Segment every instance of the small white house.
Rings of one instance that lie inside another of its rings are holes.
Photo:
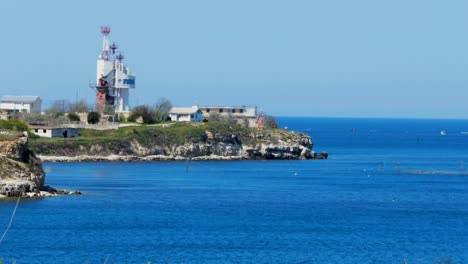
[[[36,113],[41,113],[42,101],[39,96],[2,96],[0,99],[0,110],[3,110],[10,114],[19,112]]]
[[[79,135],[79,131],[78,128],[62,127],[39,126],[34,125],[30,125],[30,128],[33,133],[41,137],[54,138],[71,138],[75,137]]]
[[[186,108],[178,107],[174,107],[170,110],[169,115],[172,121],[177,121],[194,122],[198,122],[202,121],[203,117],[202,111],[197,107],[195,105],[194,107]]]

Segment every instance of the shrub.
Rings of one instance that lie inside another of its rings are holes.
[[[87,118],[88,123],[91,124],[95,124],[99,123],[101,116],[98,112],[89,112]]]
[[[132,113],[127,119],[128,122],[136,122],[137,116]]]
[[[245,119],[242,119],[242,125],[247,128],[249,127],[250,123],[248,119],[247,118],[243,118]]]
[[[69,113],[68,115],[68,119],[71,121],[79,121],[77,122],[81,121],[79,116],[75,113]]]
[[[271,129],[272,128],[278,128],[278,125],[276,120],[273,116],[267,115],[265,115],[264,118],[264,127],[267,128]]]
[[[19,131],[29,131],[28,126],[26,123],[19,120],[13,119],[9,120],[0,120],[0,129],[5,129]]]
[[[209,121],[222,121],[222,119],[219,113],[215,112],[211,112],[213,113],[210,113],[209,117]]]
[[[152,124],[156,123],[157,119],[154,112],[149,106],[143,105],[142,106],[138,106],[134,108],[130,116],[129,117],[129,122],[130,120],[130,118],[135,121],[130,121],[134,123],[140,116],[143,120],[143,123],[146,124]]]
[[[102,108],[102,113],[106,115],[111,115],[115,114],[115,111],[113,106],[111,105],[105,105],[103,109]]]

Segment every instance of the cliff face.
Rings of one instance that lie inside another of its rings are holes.
[[[311,149],[313,145],[310,137],[304,134],[289,132],[281,132],[269,133],[259,132],[247,134],[216,134],[206,130],[205,133],[199,140],[192,140],[183,144],[171,145],[144,146],[136,140],[131,141],[128,148],[122,150],[118,153],[111,153],[119,155],[129,155],[141,157],[149,157],[149,159],[174,159],[183,160],[187,159],[200,160],[239,159],[310,159],[316,157]],[[99,155],[99,152],[86,152],[90,155]]]
[[[1,131],[0,138],[0,196],[17,196],[23,193],[30,192],[39,191],[44,188],[44,183],[45,175],[43,171],[41,162],[29,149],[27,145],[29,139],[20,132]]]
[[[175,132],[164,134],[163,130],[153,130],[149,129],[136,131],[126,137],[109,140],[63,140],[54,142],[48,141],[34,143],[34,150],[43,161],[81,161],[104,160],[227,160],[242,159],[246,160],[259,159],[303,159],[324,158],[320,155],[316,155],[312,150],[313,143],[310,137],[306,134],[280,130],[267,130],[263,131],[241,130],[230,128],[216,129],[204,128],[200,126],[196,131],[184,132],[177,136],[182,139],[174,143]],[[107,136],[112,138],[112,134]]]

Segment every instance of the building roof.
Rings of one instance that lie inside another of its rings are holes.
[[[204,108],[202,109],[209,108],[214,108],[218,109],[216,108],[225,109],[240,109],[253,108],[257,108],[257,106],[199,106],[199,108]]]
[[[195,114],[200,109],[197,107],[174,107],[170,110],[169,114]]]
[[[32,103],[38,100],[40,100],[40,97],[38,96],[13,96],[5,95],[7,96],[3,96],[0,98],[0,102],[5,103]]]

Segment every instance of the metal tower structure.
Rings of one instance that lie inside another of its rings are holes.
[[[101,29],[101,33],[103,36],[103,46],[101,56],[102,59],[107,60],[109,59],[109,47],[110,49],[109,42],[109,35],[111,31],[109,26],[102,26]]]
[[[102,51],[97,61],[96,90],[96,110],[102,112],[106,106],[111,106],[116,113],[124,113],[129,112],[129,90],[135,88],[135,75],[131,73],[129,68],[125,65],[123,63],[124,56],[120,53],[116,56],[116,51],[119,47],[114,43],[110,44],[109,36],[111,31],[110,27],[106,26],[101,27],[101,33],[103,36],[103,44]]]

